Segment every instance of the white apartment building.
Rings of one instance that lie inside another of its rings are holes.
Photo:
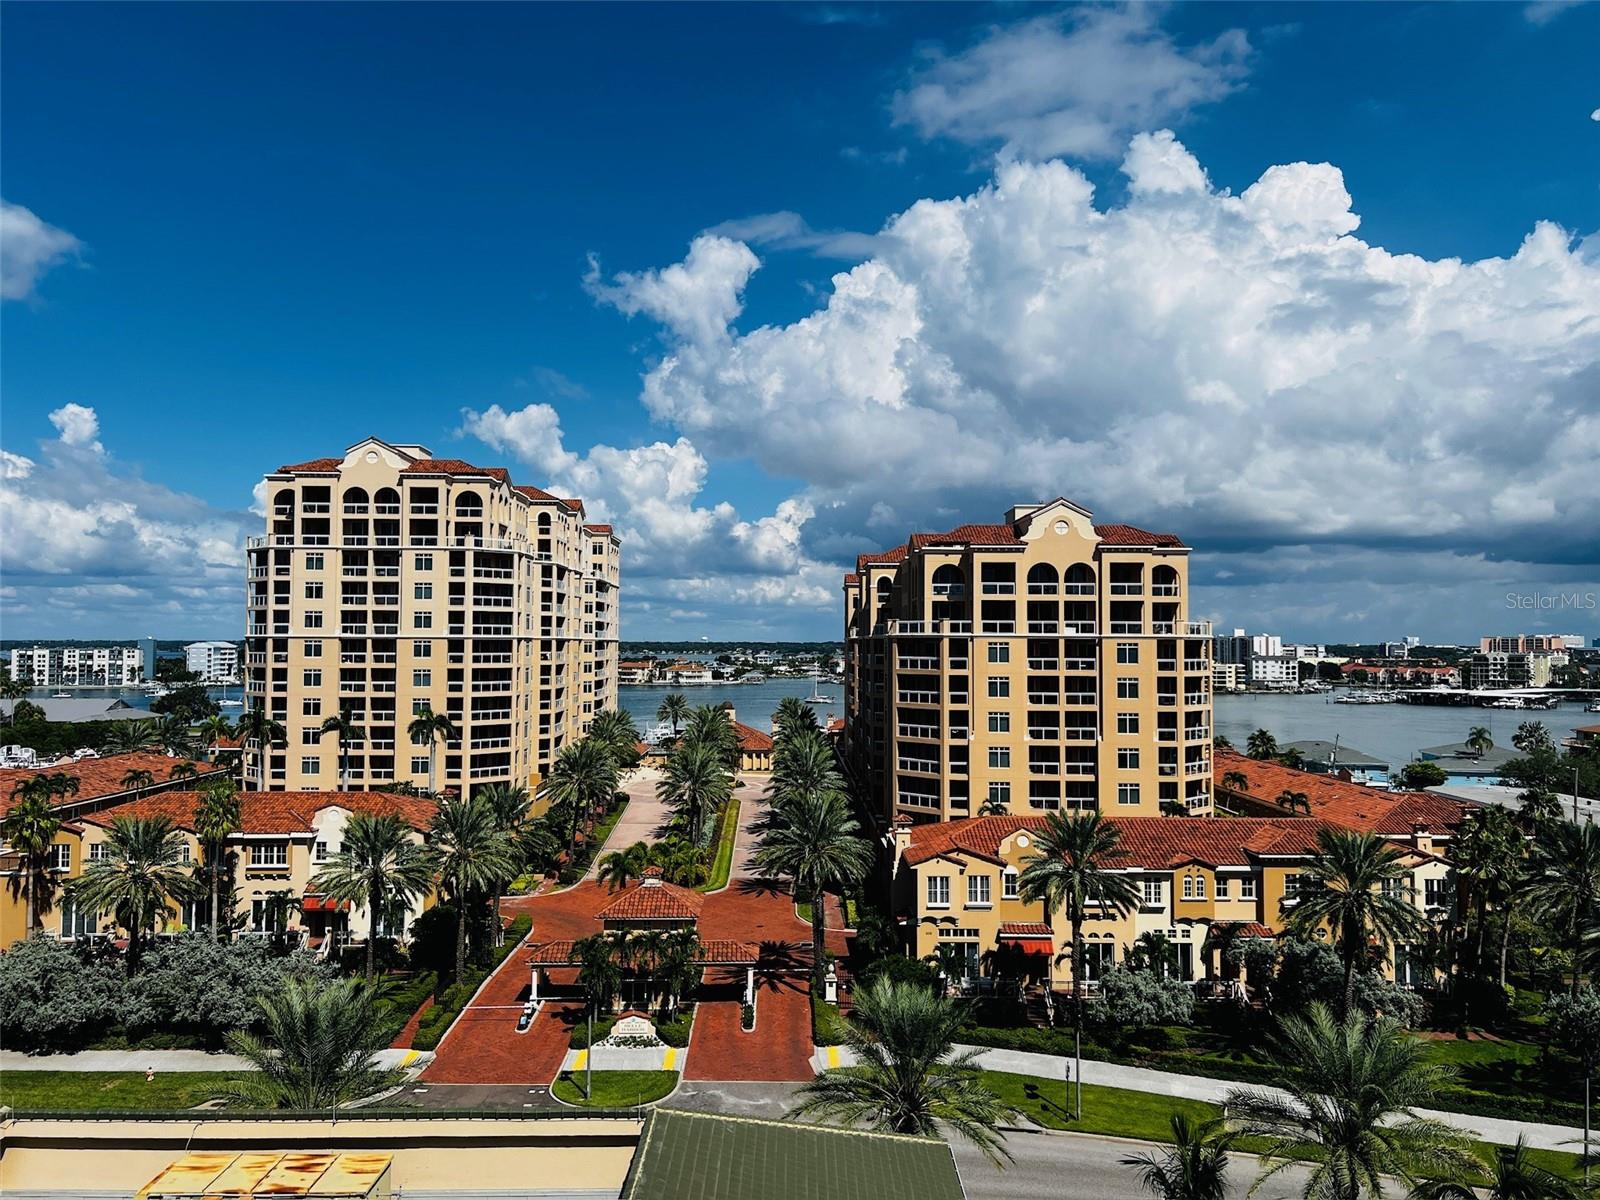
[[[224,641],[203,641],[184,646],[187,669],[204,681],[233,682],[237,680],[239,669],[239,652],[236,643]]]
[[[1250,682],[1254,687],[1276,690],[1294,689],[1299,683],[1299,673],[1298,660],[1292,656],[1283,654],[1271,655],[1252,655],[1250,666]]]
[[[12,678],[30,682],[36,687],[73,686],[127,686],[144,678],[144,656],[139,648],[122,646],[64,647],[33,646],[29,648],[16,648],[11,651],[10,670]]]
[[[586,733],[594,713],[616,707],[620,542],[609,525],[585,524],[583,502],[514,483],[505,469],[434,457],[426,447],[366,439],[335,457],[284,466],[266,476],[267,533],[248,542],[246,685],[251,709],[263,708],[287,730],[287,745],[246,746],[247,783],[270,790],[372,790],[400,781],[427,787],[431,768],[439,791],[506,782],[534,789],[562,749]],[[449,716],[457,736],[434,744],[412,744],[408,724],[423,708]],[[324,721],[342,714],[360,733],[346,744],[321,732]]]
[[[1280,657],[1285,653],[1281,635],[1263,634],[1255,634],[1250,637],[1252,656],[1273,657]]]
[[[1248,669],[1246,665],[1238,663],[1227,663],[1214,661],[1212,665],[1213,691],[1235,693],[1244,691],[1248,680]]]

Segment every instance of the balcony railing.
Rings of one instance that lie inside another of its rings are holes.
[[[935,706],[939,703],[939,693],[926,691],[900,691],[897,696],[901,704]]]
[[[1109,594],[1115,596],[1142,596],[1144,591],[1143,584],[1139,582],[1112,582],[1109,586]]]
[[[939,665],[938,657],[912,656],[900,656],[899,661],[900,668],[904,670],[937,670]]]
[[[1062,661],[1062,670],[1067,671],[1093,671],[1095,664],[1095,660],[1091,658],[1067,658]]]
[[[899,771],[916,774],[937,775],[939,771],[939,764],[937,760],[927,760],[902,756],[896,760]]]
[[[1111,621],[1109,627],[1111,634],[1139,634],[1143,632],[1144,626],[1143,621]]]
[[[1067,692],[1062,694],[1061,703],[1063,707],[1074,707],[1093,706],[1097,700],[1093,692]]]
[[[985,620],[980,623],[980,631],[985,634],[1010,634],[1015,632],[1015,621],[1007,621]]]
[[[1027,739],[1035,741],[1053,741],[1060,740],[1060,728],[1054,727],[1029,726],[1026,732]]]
[[[1055,658],[1030,658],[1026,659],[1028,669],[1034,671],[1052,671],[1058,668],[1059,660]]]
[[[1086,596],[1093,595],[1095,591],[1095,585],[1091,583],[1084,583],[1064,582],[1061,586],[1061,592],[1065,595],[1075,595]]]
[[[897,732],[900,737],[928,740],[937,740],[939,736],[939,730],[937,726],[905,724],[897,726]]]
[[[1054,634],[1058,632],[1059,623],[1055,621],[1031,621],[1027,623],[1028,633],[1033,634]]]
[[[981,584],[980,590],[982,595],[990,596],[1005,595],[1013,595],[1017,592],[1015,582],[987,581]]]
[[[1175,597],[1180,594],[1179,584],[1154,584],[1151,588],[1151,594],[1154,596],[1162,596]]]

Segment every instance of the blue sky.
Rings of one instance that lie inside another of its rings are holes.
[[[238,547],[261,472],[378,434],[576,488],[628,533],[623,636],[825,636],[838,632],[837,574],[858,552],[1059,492],[1106,517],[1177,530],[1195,547],[1196,612],[1294,637],[1467,637],[1522,628],[1597,631],[1594,610],[1508,611],[1506,592],[1561,595],[1598,587],[1594,464],[1600,448],[1600,119],[1600,5],[1197,5],[1139,9],[994,6],[32,5],[8,6],[0,83],[6,303],[0,316],[2,636],[232,636],[240,623]]]

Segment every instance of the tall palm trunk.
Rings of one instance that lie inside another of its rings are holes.
[[[1074,1025],[1074,1045],[1075,1049],[1073,1119],[1082,1119],[1082,1060],[1081,1039],[1083,1023],[1083,954],[1082,915],[1075,915],[1072,921]]]
[[[467,911],[466,896],[464,894],[458,898],[458,918],[456,942],[455,967],[454,982],[459,982],[464,974],[466,951]]]
[[[428,789],[430,793],[436,793],[436,764],[437,744],[436,739],[430,736],[429,744]]]
[[[211,940],[215,943],[220,942],[220,848],[214,848],[210,861],[210,912]]]
[[[1511,917],[1515,899],[1514,894],[1508,894],[1502,913],[1503,925],[1499,954],[1498,982],[1502,990],[1506,987],[1507,973],[1508,950],[1511,931]]]
[[[367,940],[365,959],[365,976],[370,982],[375,976],[375,944],[377,936],[378,916],[382,903],[382,890],[374,885],[369,896],[369,932]]]
[[[826,950],[825,935],[824,890],[819,887],[813,893],[812,904],[813,982],[812,993],[814,997],[825,995],[825,956]]]
[[[30,855],[24,859],[24,867],[26,874],[24,881],[27,905],[27,930],[30,937],[39,923],[36,890],[38,871],[38,864],[34,856]]]

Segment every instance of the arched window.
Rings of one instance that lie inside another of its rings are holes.
[[[1058,578],[1055,568],[1048,563],[1040,562],[1030,568],[1027,577],[1028,593],[1039,595],[1052,595],[1056,593]]]
[[[935,597],[962,598],[965,594],[965,577],[960,567],[953,564],[944,564],[935,569],[932,578],[932,592]],[[885,579],[880,585],[889,582]]]
[[[349,514],[365,514],[368,510],[369,496],[365,489],[358,487],[350,487],[343,492],[343,501],[344,511]]]
[[[483,511],[483,501],[480,495],[471,491],[458,494],[455,499],[455,509],[457,517],[464,517],[474,519],[481,519]]]
[[[1152,595],[1174,597],[1179,595],[1179,578],[1176,569],[1168,565],[1158,565],[1153,569],[1151,577],[1152,585]]]
[[[294,516],[296,499],[294,490],[284,489],[275,494],[273,505],[274,509],[273,516],[280,520],[292,521]]]
[[[394,489],[387,486],[378,490],[374,495],[373,500],[376,514],[396,515],[399,511],[400,499],[398,492]]]
[[[1095,572],[1088,564],[1078,563],[1068,568],[1062,576],[1062,592],[1071,595],[1091,595],[1095,589]]]

